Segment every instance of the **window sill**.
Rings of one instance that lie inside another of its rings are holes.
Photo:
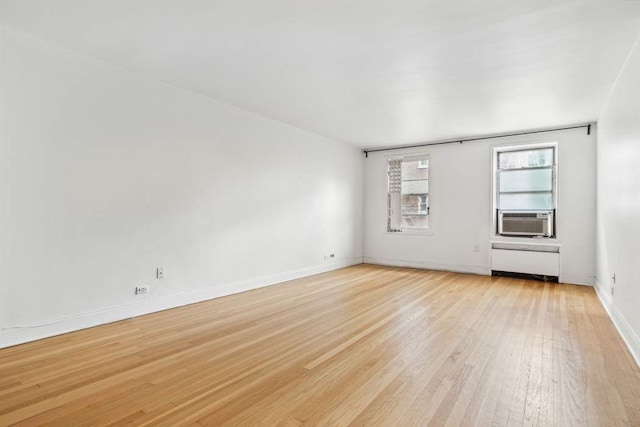
[[[433,235],[433,234],[432,230],[405,230],[398,232],[393,232],[387,231],[384,233],[391,235],[412,235],[425,236],[429,236]]]
[[[556,237],[537,237],[517,236],[513,236],[493,235],[490,239],[490,243],[515,243],[534,244],[532,245],[538,244],[542,245],[549,244],[558,244],[562,242]]]

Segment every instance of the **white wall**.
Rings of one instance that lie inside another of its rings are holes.
[[[363,156],[357,149],[164,84],[50,45],[2,30],[0,43],[0,277],[0,347],[49,335],[362,262],[362,192]],[[151,296],[134,296],[135,285],[151,285]],[[167,279],[155,281],[155,267],[165,266]],[[324,261],[327,253],[336,253],[335,261]],[[43,323],[43,327],[15,328]]]
[[[598,160],[597,201],[597,291],[640,366],[640,180],[640,46],[637,42],[612,91],[599,119],[597,156]],[[615,285],[611,278],[615,273],[616,278]]]
[[[569,283],[593,284],[595,271],[595,132],[588,136],[585,129],[572,130],[459,144],[437,145],[428,147],[372,153],[365,161],[365,207],[364,256],[365,262],[442,269],[490,275],[490,240],[531,242],[532,239],[495,238],[492,220],[492,147],[498,145],[558,141],[558,180],[557,239],[548,240],[561,245],[561,281]],[[387,195],[386,156],[409,152],[430,154],[431,179],[430,187],[431,221],[433,226],[432,235],[406,235],[398,233],[386,233],[386,211]],[[480,252],[472,251],[477,244]]]

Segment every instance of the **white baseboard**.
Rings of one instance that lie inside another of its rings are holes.
[[[570,274],[561,274],[559,278],[560,283],[574,284],[579,285],[589,286],[593,286],[595,282],[595,277],[593,276],[576,275]]]
[[[625,343],[630,353],[638,366],[640,368],[640,338],[623,315],[617,308],[610,294],[602,286],[596,278],[594,287],[599,298],[602,304],[617,330],[619,334]]]
[[[199,302],[296,279],[342,268],[362,263],[362,257],[348,259],[314,266],[264,277],[236,282],[213,288],[201,289],[182,293],[151,298],[145,301],[113,307],[52,320],[43,325],[27,325],[22,327],[10,328],[0,331],[0,348],[7,347],[117,321]]]
[[[363,259],[363,263],[400,267],[405,267],[423,269],[447,271],[476,274],[481,275],[491,275],[491,270],[489,266],[475,266],[427,262],[419,261],[410,261],[386,258],[369,257],[365,256]]]

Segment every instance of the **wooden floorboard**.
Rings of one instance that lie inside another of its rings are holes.
[[[640,425],[640,372],[596,297],[593,288],[434,271],[361,265],[0,350],[0,425],[92,426],[97,425],[336,425],[452,425],[501,426]]]

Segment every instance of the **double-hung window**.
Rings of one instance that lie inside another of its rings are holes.
[[[429,228],[429,158],[425,155],[389,158],[387,162],[388,184],[388,213],[387,232],[426,232]]]
[[[495,186],[496,190],[495,207],[498,217],[498,234],[544,235],[551,236],[555,228],[554,217],[556,206],[556,171],[557,157],[555,144],[536,144],[536,145],[501,147],[495,148]],[[501,219],[506,217],[514,231],[510,233],[500,233]],[[549,221],[550,232],[536,230],[536,224],[543,220]],[[516,231],[519,223],[522,227],[521,231]]]

